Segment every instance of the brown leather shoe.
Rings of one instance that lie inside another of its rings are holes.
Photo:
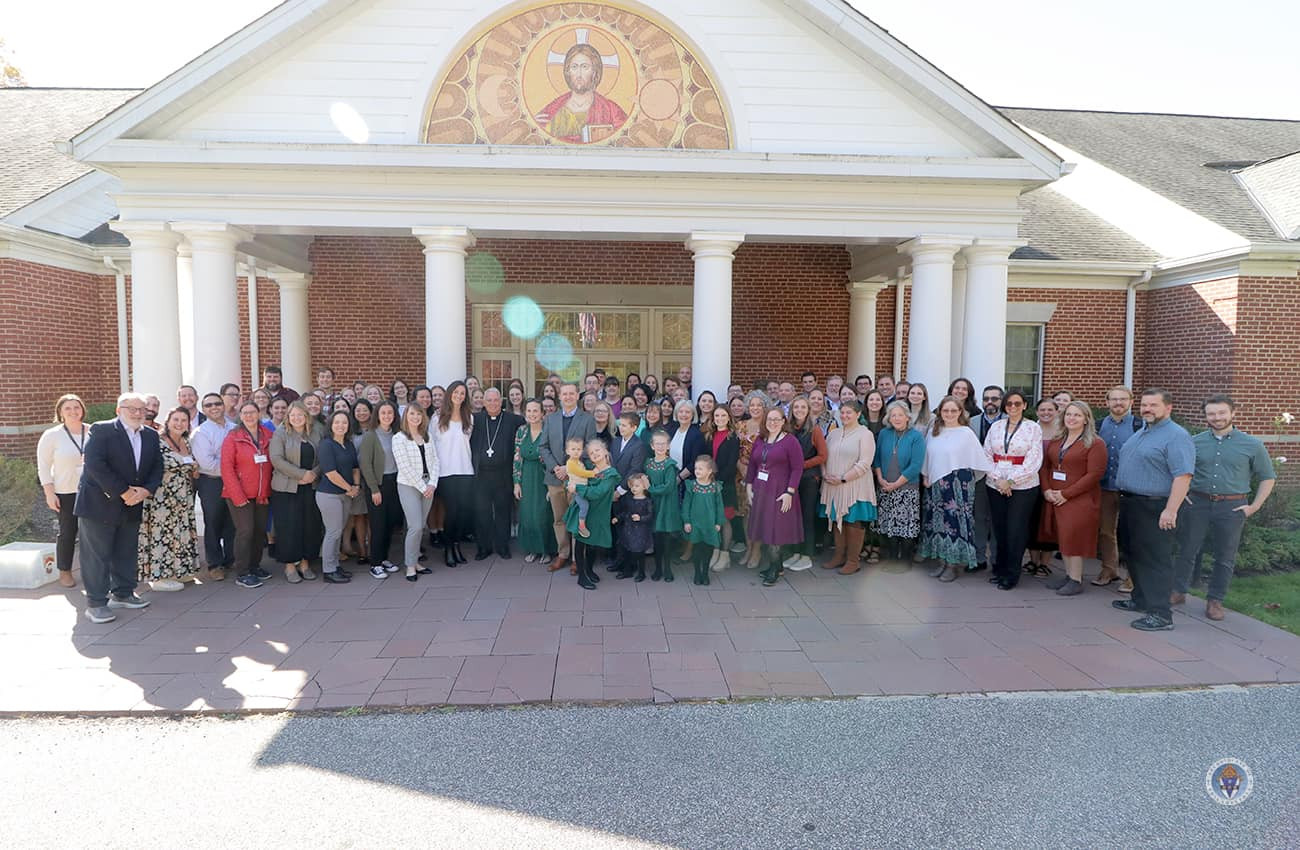
[[[859,559],[854,558],[846,562],[838,571],[840,575],[851,575],[859,572],[861,568]]]
[[[560,570],[565,566],[567,559],[561,556],[556,556],[547,567],[548,572],[554,572]]]
[[[1170,605],[1177,605],[1184,604],[1186,600],[1186,594],[1177,592],[1171,592],[1170,601]]]
[[[58,576],[58,583],[62,586],[68,588],[76,587],[76,582],[70,570],[60,570]]]
[[[1103,568],[1097,577],[1090,582],[1093,586],[1105,587],[1117,580],[1118,576],[1116,572],[1109,569]]]
[[[225,571],[221,568],[218,567],[208,568],[207,575],[207,579],[211,581],[223,581],[225,577]]]
[[[1216,621],[1220,621],[1224,619],[1225,614],[1223,606],[1221,601],[1209,599],[1206,605],[1206,616],[1210,619]]]

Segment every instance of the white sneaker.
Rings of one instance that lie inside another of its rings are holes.
[[[795,553],[783,561],[783,567],[787,569],[792,568],[795,563],[799,561],[802,557],[799,553]]]
[[[785,568],[791,571],[802,571],[810,569],[813,566],[811,558],[805,555],[801,555],[792,563],[787,563]]]
[[[150,582],[150,589],[157,592],[176,592],[184,589],[184,585],[181,581],[173,579],[164,579],[156,581]]]
[[[731,566],[731,560],[730,556],[726,550],[718,550],[711,562],[710,569],[714,572],[720,572],[727,569]]]

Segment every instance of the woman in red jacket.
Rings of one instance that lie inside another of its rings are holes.
[[[272,466],[269,460],[269,448],[272,432],[260,424],[260,412],[255,403],[247,402],[239,408],[240,424],[227,434],[221,451],[222,495],[227,501],[235,526],[235,553],[234,566],[239,575],[235,584],[249,588],[260,587],[271,575],[260,567],[266,540],[272,473]]]

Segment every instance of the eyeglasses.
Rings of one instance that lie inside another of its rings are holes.
[[[224,393],[223,396],[226,397],[238,398],[240,395],[240,393],[236,391],[229,391],[231,392]]]
[[[131,412],[135,413],[139,413],[144,412],[147,408],[143,406],[137,405],[122,405],[121,409]]]
[[[220,407],[225,406],[221,403],[223,402],[216,401],[212,402],[205,402],[202,406],[206,408]]]
[[[1000,396],[983,396],[983,402],[988,403],[1000,403],[1002,399]]]
[[[1008,401],[1004,403],[1006,407],[1024,407],[1025,403],[1022,401]]]

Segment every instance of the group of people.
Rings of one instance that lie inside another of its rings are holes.
[[[671,582],[687,566],[696,585],[736,563],[757,571],[765,587],[816,564],[849,576],[883,557],[906,562],[934,561],[931,575],[943,583],[987,569],[999,589],[1012,590],[1025,574],[1043,577],[1060,596],[1084,592],[1084,559],[1100,557],[1099,587],[1119,581],[1131,595],[1112,604],[1142,615],[1132,625],[1143,630],[1172,629],[1172,605],[1182,604],[1208,538],[1214,555],[1206,615],[1220,620],[1243,523],[1270,496],[1275,472],[1261,441],[1232,427],[1232,399],[1214,395],[1203,404],[1208,428],[1194,439],[1171,418],[1172,397],[1159,388],[1143,392],[1136,417],[1128,388],[1112,388],[1102,417],[1064,391],[1030,406],[1024,393],[955,379],[935,404],[926,385],[860,375],[851,383],[806,372],[795,382],[765,381],[750,390],[732,383],[721,400],[711,389],[693,390],[688,367],[671,377],[588,374],[580,385],[552,375],[531,398],[520,380],[485,388],[473,375],[444,387],[358,384],[335,389],[332,369],[319,370],[317,388],[299,395],[272,365],[251,394],[232,383],[204,395],[185,385],[164,417],[157,397],[124,394],[114,420],[87,426],[85,404],[75,395],[63,395],[36,451],[47,503],[59,516],[57,559],[62,585],[75,586],[71,568],[78,536],[89,620],[108,623],[115,608],[147,607],[138,584],[173,592],[200,575],[200,519],[205,578],[256,589],[273,576],[262,565],[267,548],[289,582],[348,583],[350,558],[377,580],[400,572],[412,583],[431,571],[431,550],[451,569],[468,561],[461,547],[473,542],[475,560],[510,556],[515,538],[526,562],[570,571],[582,588],[595,589],[603,566],[621,579]]]

